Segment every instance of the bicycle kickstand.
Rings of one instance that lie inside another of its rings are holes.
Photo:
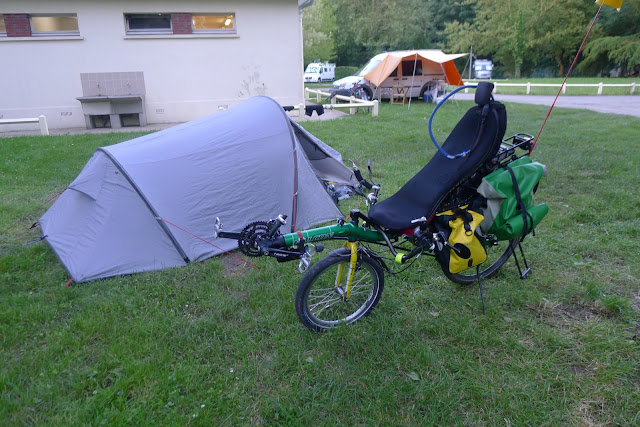
[[[529,275],[531,273],[531,269],[528,265],[521,243],[521,241],[518,242],[518,246],[523,262],[524,266],[524,270],[522,270],[520,263],[519,263],[517,254],[515,249],[514,248],[513,255],[514,259],[519,272],[520,278],[522,279],[526,279]]]
[[[487,315],[486,314],[486,308],[483,290],[480,274],[480,267],[478,264],[476,267],[477,277],[477,279],[479,286],[480,293],[483,311],[483,314]]]

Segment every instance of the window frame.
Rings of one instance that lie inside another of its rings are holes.
[[[36,13],[32,14],[29,14],[29,23],[31,31],[31,37],[69,37],[80,36],[80,29],[77,14],[75,13]],[[77,30],[47,31],[35,31],[34,26],[33,18],[55,18],[60,17],[67,18],[71,17],[75,18],[76,22]]]
[[[0,22],[2,22],[2,26],[4,27],[4,31],[0,31],[0,37],[7,37],[6,26],[5,22],[4,21],[4,14],[2,13],[0,13]]]
[[[167,12],[162,12],[158,13],[123,13],[125,28],[125,34],[129,36],[134,35],[173,35],[173,30],[172,17],[173,13]],[[169,17],[169,28],[157,28],[135,29],[131,29],[129,23],[129,17],[134,16],[150,16],[153,15],[165,15]]]

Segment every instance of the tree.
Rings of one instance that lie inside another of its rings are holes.
[[[591,70],[600,72],[604,70],[620,66],[626,71],[637,74],[640,70],[640,0],[628,0],[623,3],[620,13],[608,7],[603,8],[597,26],[596,36],[587,43],[584,52],[585,59],[580,65],[580,70]]]
[[[338,60],[341,65],[360,65],[372,56],[382,51],[408,49],[424,48],[429,36],[430,22],[431,16],[425,0],[332,0],[331,4],[336,21],[336,27],[335,38]]]
[[[479,55],[488,56],[512,70],[514,77],[520,77],[524,69],[530,70],[534,66],[550,58],[556,62],[560,76],[564,74],[564,68],[576,53],[588,22],[592,4],[583,0],[510,0],[498,2],[491,0],[477,0],[475,7],[476,17],[472,26],[454,22],[446,24],[447,46],[458,46],[451,38],[456,37],[466,41],[472,38],[475,52]]]
[[[581,65],[583,69],[593,63],[599,58],[606,58],[607,68],[621,67],[630,74],[637,76],[639,74],[640,62],[640,34],[626,36],[612,36],[599,38],[589,43],[585,49],[586,58]]]
[[[474,51],[479,55],[488,56],[512,69],[515,77],[520,77],[523,65],[530,57],[529,52],[533,34],[529,32],[530,28],[525,23],[535,21],[539,14],[535,10],[535,4],[542,0],[514,0],[497,2],[490,0],[478,0],[476,6],[476,17],[474,23],[475,30],[473,36]],[[449,24],[447,28],[448,34],[454,28]]]
[[[444,37],[444,48],[449,52],[467,52],[479,35],[477,30],[471,23],[455,21],[445,23]]]
[[[447,41],[451,42],[453,40],[447,36],[447,24],[454,23],[459,26],[471,28],[476,15],[476,0],[458,0],[452,1],[430,0],[425,0],[425,3],[431,14],[430,30],[428,34],[428,41],[430,46],[444,48]],[[470,44],[468,42],[463,49],[454,49],[450,52],[463,52],[469,49]],[[451,29],[448,31],[455,31]]]
[[[334,12],[326,0],[316,0],[312,6],[304,9],[302,18],[303,22],[303,34],[304,63],[307,64],[317,59],[334,62],[336,59],[336,44],[334,36],[336,28],[336,21]]]
[[[540,62],[547,56],[556,63],[559,76],[566,76],[566,67],[571,64],[578,50],[593,16],[597,8],[594,4],[585,2],[581,0],[563,0],[545,14],[544,19],[540,19],[533,30],[535,37],[532,41],[531,47]]]

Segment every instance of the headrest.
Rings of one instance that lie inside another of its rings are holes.
[[[490,103],[491,99],[491,95],[494,87],[493,83],[485,82],[480,82],[477,86],[475,94],[475,102],[481,107]]]

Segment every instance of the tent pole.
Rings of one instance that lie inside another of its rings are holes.
[[[409,110],[411,105],[411,101],[410,90],[412,89],[414,82],[416,70],[417,60],[418,54],[416,53],[415,55],[413,72],[411,84],[407,92],[408,97],[409,95],[408,110]]]
[[[445,77],[444,82],[445,80],[445,84],[449,85],[448,78],[446,72],[442,63],[440,63],[441,68],[442,72]],[[438,87],[436,86],[435,94],[434,99],[437,104],[438,100],[437,102],[438,95]],[[444,93],[446,93],[447,87],[444,88]]]
[[[103,153],[113,164],[120,172],[124,178],[128,181],[134,191],[136,192],[160,227],[165,233],[170,240],[177,251],[186,263],[187,264],[191,262],[189,258],[177,240],[172,232],[171,232],[150,202],[130,176],[117,159],[109,151],[101,147],[96,150]]]
[[[469,78],[467,79],[471,80],[471,70],[473,67],[473,46],[472,44],[470,48],[469,65],[469,69],[468,74],[469,72]]]

